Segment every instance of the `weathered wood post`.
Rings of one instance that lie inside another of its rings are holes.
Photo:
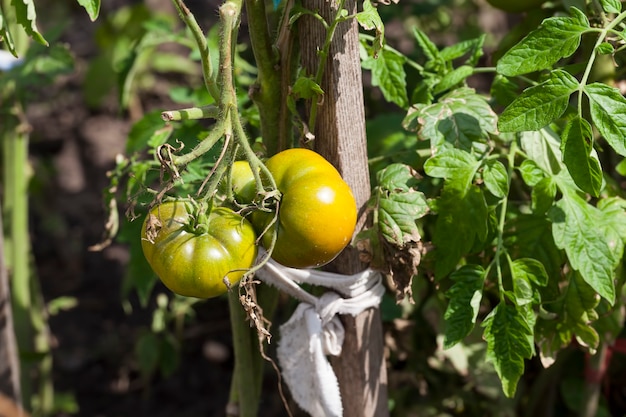
[[[325,94],[319,107],[314,131],[315,139],[315,150],[328,159],[340,172],[352,189],[359,208],[363,209],[371,193],[367,156],[363,89],[359,53],[358,25],[355,19],[351,19],[338,26],[333,38],[321,86]],[[346,332],[341,356],[333,359],[332,364],[339,381],[345,417],[388,416],[387,393],[387,377],[383,349],[383,335],[379,309],[371,308],[356,316],[341,316]],[[326,31],[319,21],[309,16],[299,18],[299,33],[302,64],[309,74],[315,74],[319,64],[318,52],[324,44]],[[361,271],[368,266],[360,262],[357,249],[347,248],[327,269],[344,274],[353,274]],[[337,10],[337,0],[303,0],[304,7],[319,12],[327,21],[331,21]],[[343,4],[350,14],[356,13],[356,1],[348,0]],[[356,230],[364,226],[362,220]]]

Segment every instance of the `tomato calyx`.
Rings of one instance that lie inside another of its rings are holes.
[[[208,219],[213,205],[210,200],[207,207],[207,202],[198,202],[191,200],[192,209],[190,212],[190,222],[188,226],[190,230],[189,231],[197,235],[207,234],[209,229],[208,224]]]

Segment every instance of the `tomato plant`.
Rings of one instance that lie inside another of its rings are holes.
[[[198,106],[145,115],[129,134],[128,158],[119,158],[107,203],[111,203],[121,174],[131,174],[126,194],[138,210],[154,197],[201,194],[230,202],[233,193],[241,213],[252,213],[248,219],[275,260],[293,267],[317,267],[334,258],[351,240],[357,210],[338,172],[316,154],[303,149],[285,151],[261,164],[259,156],[269,157],[299,141],[311,141],[322,155],[356,147],[324,148],[347,130],[319,134],[332,118],[321,114],[337,101],[337,79],[330,67],[339,61],[336,52],[351,50],[345,38],[332,33],[353,18],[370,34],[360,33],[361,67],[369,71],[370,87],[377,87],[367,108],[369,167],[374,190],[363,210],[371,220],[354,240],[362,261],[385,273],[399,303],[415,294],[416,306],[404,305],[382,319],[395,326],[393,318],[412,324],[388,346],[390,370],[406,369],[407,381],[424,372],[419,397],[414,388],[389,384],[395,415],[408,415],[428,401],[438,415],[453,413],[446,404],[463,404],[465,415],[501,415],[502,404],[530,415],[539,409],[562,410],[556,394],[547,403],[541,389],[564,377],[574,351],[594,359],[585,364],[599,375],[606,371],[604,358],[624,331],[624,282],[626,138],[626,101],[623,94],[623,72],[626,16],[620,0],[487,0],[504,11],[529,13],[513,20],[496,13],[511,33],[479,34],[470,26],[483,1],[439,1],[384,8],[391,1],[315,2],[225,0],[220,8],[220,23],[205,35],[182,0],[173,2],[198,44],[188,58],[200,58],[204,84],[169,91],[176,104]],[[243,280],[241,289],[231,297],[236,365],[232,402],[241,400],[242,417],[256,413],[260,368],[252,364],[248,341],[238,337],[250,330],[239,304],[244,299],[247,317],[261,323],[266,316],[257,307],[253,280]],[[143,58],[165,40],[189,47],[188,33],[174,33],[164,25],[152,23],[124,60],[124,87],[141,73]],[[150,215],[143,236],[154,268],[189,279],[188,271],[201,266],[167,261],[156,255],[156,232],[165,233],[160,212]],[[183,232],[200,243],[206,223],[185,207],[181,221],[169,222],[177,239]],[[406,14],[411,31],[394,50],[398,37],[385,38],[383,21],[395,10],[394,20]],[[478,387],[497,374],[503,389],[489,393],[431,382],[448,372],[465,387]],[[585,416],[597,415],[599,381],[585,381]],[[317,40],[315,31],[303,30],[308,19],[325,29],[320,44],[306,46],[290,34],[297,25],[301,41]],[[234,46],[245,9],[250,49]],[[369,177],[368,170],[340,168],[346,179]],[[346,112],[356,119],[359,101],[351,100]],[[212,278],[219,282],[224,275],[235,277],[232,265]],[[455,26],[458,16],[470,16],[464,31]],[[374,345],[375,332],[365,331],[365,347]],[[536,355],[551,372],[536,372]],[[394,107],[374,105],[380,94]],[[136,285],[148,300],[152,286]],[[161,190],[151,190],[159,173]],[[214,119],[214,123],[198,123],[193,119]],[[246,66],[242,56],[256,61]],[[354,378],[342,387],[362,382]],[[359,202],[364,194],[353,188]]]
[[[225,293],[231,286],[239,281],[255,260],[257,252],[256,235],[250,223],[230,209],[223,207],[214,208],[207,214],[198,209],[199,213],[192,211],[189,203],[176,201],[162,203],[151,210],[142,227],[142,248],[145,256],[154,271],[168,288],[177,294],[201,298],[211,298]]]
[[[267,248],[271,247],[275,235],[276,240],[271,257],[285,266],[300,268],[321,266],[333,260],[350,241],[356,225],[357,210],[355,200],[349,187],[335,168],[320,155],[308,149],[296,148],[278,153],[265,163],[274,178],[278,191],[282,194],[279,205],[277,222],[262,236],[263,245]],[[252,215],[252,221],[258,233],[262,233],[269,226],[274,216],[270,213],[258,211]]]

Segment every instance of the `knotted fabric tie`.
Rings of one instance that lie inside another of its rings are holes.
[[[369,308],[378,306],[385,290],[379,272],[368,269],[354,275],[343,275],[310,269],[298,269],[285,267],[270,259],[256,274],[261,280],[282,290],[295,297],[301,301],[289,320],[280,327],[280,339],[277,349],[277,356],[283,378],[297,404],[313,417],[339,417],[343,415],[343,410],[337,378],[328,360],[327,355],[337,356],[341,353],[344,336],[344,328],[337,314],[348,314],[355,316]],[[327,292],[318,298],[303,290],[297,283],[305,283],[322,286],[337,292]]]

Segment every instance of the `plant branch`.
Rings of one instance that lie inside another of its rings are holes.
[[[246,320],[246,315],[239,299],[239,291],[231,290],[228,294],[235,359],[235,366],[229,403],[229,407],[238,406],[238,417],[256,417],[258,408],[259,398],[260,372],[254,372],[259,369],[258,362],[260,362],[260,354],[252,347],[254,346],[251,328],[249,324]]]
[[[579,84],[578,99],[578,113],[582,118],[583,107],[582,103],[583,91],[586,84],[590,76],[597,54],[597,49],[611,31],[620,24],[623,19],[626,18],[626,12],[621,12],[616,18],[600,31],[597,39],[587,63],[584,73]]]
[[[220,65],[218,77],[221,88],[221,93],[219,99],[219,106],[222,112],[237,107],[236,97],[233,80],[233,69],[232,65],[233,59],[233,37],[241,11],[241,1],[227,1],[219,8],[220,18],[222,23],[220,45]]]
[[[191,120],[204,119],[209,118],[216,119],[219,115],[219,108],[213,105],[207,105],[209,106],[194,107],[176,110],[164,111],[161,115],[163,120],[167,122],[172,121]]]
[[[289,69],[282,66],[275,50],[269,33],[265,6],[265,2],[261,0],[246,0],[245,2],[248,18],[250,41],[258,69],[258,77],[255,85],[251,87],[250,96],[257,105],[261,121],[261,136],[270,156],[285,147],[286,140],[279,135],[287,133],[278,128],[285,123],[280,119],[283,93],[281,82],[281,74]]]
[[[217,101],[219,94],[219,89],[215,82],[211,62],[210,53],[206,39],[206,37],[195,19],[194,15],[191,13],[182,0],[172,0],[181,18],[189,29],[194,37],[198,46],[200,54],[204,80],[206,88],[212,97]]]
[[[199,143],[193,150],[183,155],[171,155],[171,162],[177,167],[182,167],[206,153],[223,137],[226,132],[224,120],[220,118],[208,134],[206,138]]]
[[[502,199],[500,215],[498,226],[498,231],[496,251],[494,258],[498,280],[499,296],[501,301],[504,301],[505,294],[500,260],[502,255],[506,253],[508,261],[512,262],[504,246],[504,231],[508,202],[508,195]],[[513,173],[515,158],[517,147],[516,141],[513,141],[508,155],[507,178],[507,182],[509,189]]]

